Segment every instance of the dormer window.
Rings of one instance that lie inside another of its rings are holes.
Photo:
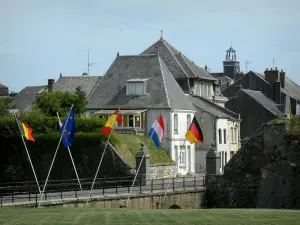
[[[148,78],[144,79],[130,79],[126,81],[126,95],[145,95],[147,92],[147,81],[150,79]]]

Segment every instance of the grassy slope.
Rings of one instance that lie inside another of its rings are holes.
[[[114,136],[117,140],[116,145],[117,149],[123,160],[125,160],[129,165],[134,166],[135,166],[135,155],[140,149],[140,143],[143,142],[147,147],[149,140],[149,136],[132,135],[114,134]],[[151,141],[149,147],[150,157],[151,155],[150,162],[151,164],[162,163],[171,163],[172,161],[167,152],[162,149],[157,149],[153,142],[154,141]]]
[[[128,225],[144,225],[153,224],[157,225],[161,224],[168,225],[182,225],[219,224],[223,225],[242,224],[279,224],[283,225],[288,224],[300,224],[300,215],[298,211],[284,210],[263,210],[241,209],[215,209],[199,210],[195,209],[187,210],[154,210],[136,209],[132,210],[128,209],[112,209],[90,208],[48,208],[44,209],[14,208],[0,208],[0,224],[7,225],[18,225],[25,224],[29,225],[40,224],[59,224],[90,224],[113,225],[117,224]]]

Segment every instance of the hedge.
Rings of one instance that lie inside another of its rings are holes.
[[[20,134],[6,138],[0,137],[0,182],[23,181],[33,181],[34,178]],[[94,175],[104,148],[100,141],[107,139],[97,132],[89,133],[78,132],[76,135],[74,144],[70,147],[77,170],[80,178],[92,178]],[[27,141],[27,146],[39,180],[44,180],[47,174],[56,148],[60,137],[58,131],[46,134],[39,134],[34,136],[36,142]],[[53,180],[76,179],[68,151],[61,143],[50,177]],[[129,170],[123,162],[111,151],[107,150],[98,177],[120,177],[129,175]],[[117,144],[117,139],[112,135],[110,142],[113,144]]]
[[[43,134],[51,132],[58,132],[59,126],[57,117],[49,117],[37,114],[26,114],[22,115],[20,120],[30,126],[33,130],[32,134]],[[98,118],[89,119],[85,118],[79,118],[75,117],[75,122],[76,132],[100,132],[101,128],[105,125],[105,120]],[[13,116],[6,116],[0,119],[0,136],[13,136],[19,133],[17,124]],[[65,118],[61,118],[62,122]]]

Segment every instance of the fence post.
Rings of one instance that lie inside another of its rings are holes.
[[[183,190],[185,190],[185,177],[183,177]]]
[[[172,179],[173,187],[173,191],[175,191],[174,180],[174,176]]]
[[[194,188],[196,191],[196,177],[194,177]]]
[[[151,194],[153,191],[153,179],[151,179]]]

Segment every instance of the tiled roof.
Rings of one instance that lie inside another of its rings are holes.
[[[209,72],[195,64],[193,61],[188,58],[174,47],[165,40],[161,38],[161,39],[156,42],[140,54],[157,54],[158,51],[160,53],[159,54],[162,59],[174,77],[177,79],[198,78],[206,80],[215,81],[216,79],[209,74]]]
[[[243,89],[240,90],[245,93],[249,96],[253,98],[257,102],[265,108],[275,115],[279,117],[283,117],[283,113],[278,109],[280,108],[279,105],[275,104],[275,102],[265,96],[262,92],[258,91],[249,90]]]
[[[0,88],[8,88],[8,87],[1,83],[0,84]]]
[[[194,105],[195,107],[204,111],[216,117],[220,117],[220,118],[236,120],[239,118],[239,114],[236,113],[218,105],[203,98],[199,96],[192,96],[190,95],[188,96],[190,100]]]
[[[23,110],[31,106],[36,100],[37,93],[40,93],[44,91],[47,91],[47,85],[42,85],[44,86],[28,86],[21,90],[13,99],[9,104],[9,108],[12,109],[19,109]]]
[[[153,55],[146,54],[148,55],[128,56],[118,56],[108,70],[91,95],[87,108],[90,109],[106,109],[119,107],[122,109],[142,109],[165,108],[181,109],[190,110],[194,110],[193,104],[189,101],[172,75],[164,63],[159,56],[152,54]],[[149,79],[146,81],[147,89],[147,94],[139,96],[126,95],[126,81],[131,79]]]
[[[87,98],[88,98],[97,84],[101,79],[101,76],[62,76],[55,82],[54,86],[54,90],[57,91],[62,91],[75,92],[76,89],[79,85],[82,89],[86,94]]]

